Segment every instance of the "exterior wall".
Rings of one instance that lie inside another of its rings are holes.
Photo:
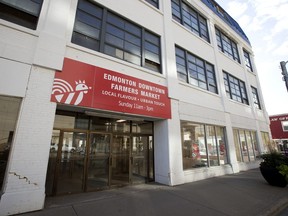
[[[13,141],[12,149],[10,151],[10,158],[8,166],[6,170],[6,176],[4,189],[5,193],[2,195],[0,205],[0,215],[13,214],[29,211],[32,211],[43,207],[45,196],[45,177],[47,168],[50,142],[56,106],[49,101],[51,89],[51,84],[54,77],[54,72],[49,71],[34,67],[32,67],[30,76],[25,97],[23,100]],[[42,95],[38,93],[42,91]]]
[[[33,31],[23,27],[0,19],[0,65],[1,81],[0,94],[6,96],[10,96],[23,98],[14,135],[5,176],[0,205],[0,215],[10,215],[25,212],[38,210],[44,207],[45,193],[45,180],[49,155],[50,142],[52,133],[56,104],[50,102],[51,91],[54,78],[55,69],[61,69],[63,61],[66,41],[65,34],[66,28],[66,24],[62,22],[55,22],[54,18],[65,15],[65,10],[60,12],[59,10],[53,11],[53,6],[58,1],[44,1],[40,18],[37,30]],[[59,34],[61,28],[63,35]],[[61,35],[63,38],[59,45]],[[47,15],[48,10],[52,12]],[[67,12],[71,7],[67,7]],[[58,25],[58,29],[54,28]]]
[[[285,131],[283,130],[282,121],[288,121],[288,114],[283,114],[279,115],[274,115],[269,117],[271,122],[270,126],[272,137],[272,139],[288,139],[288,131]]]
[[[200,1],[187,1],[208,19],[208,27],[211,43],[206,42],[172,19],[172,15],[170,1],[160,0],[160,9],[156,9],[143,0],[132,1],[98,0],[97,2],[140,25],[161,36],[161,49],[163,74],[158,74],[146,69],[109,56],[71,43],[71,39],[78,0],[46,0],[43,5],[37,29],[33,31],[0,19],[0,94],[23,98],[8,165],[3,193],[0,203],[0,215],[7,215],[42,209],[45,198],[45,183],[51,137],[56,107],[56,103],[50,102],[50,98],[55,70],[62,70],[64,57],[118,72],[162,85],[167,86],[171,100],[172,114],[172,119],[166,120],[155,120],[154,124],[155,162],[155,181],[161,183],[169,185],[176,185],[257,167],[259,162],[241,163],[237,162],[233,137],[233,128],[239,128],[257,131],[258,140],[261,148],[261,131],[269,132],[269,120],[267,115],[255,66],[253,72],[247,71],[244,64],[242,47],[252,53],[251,46]],[[229,153],[230,164],[215,167],[194,169],[183,171],[181,130],[180,132],[180,120],[216,125],[225,127]],[[179,82],[177,77],[175,53],[175,43],[214,65],[215,69],[219,94],[213,94],[191,85]],[[241,104],[226,98],[222,69],[245,81],[250,105]],[[218,50],[214,25],[218,26],[229,33],[238,44],[239,54],[242,64],[235,62]],[[253,106],[250,85],[257,87],[260,98],[262,109],[257,111]]]

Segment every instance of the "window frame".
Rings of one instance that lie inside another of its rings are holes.
[[[254,107],[260,110],[261,110],[261,106],[260,99],[259,97],[257,88],[256,88],[252,86],[251,87],[252,95]]]
[[[210,39],[207,19],[194,8],[187,3],[182,0],[171,0],[172,14],[172,18],[179,23],[184,26],[192,32],[196,34],[201,38],[209,43],[210,43]],[[191,22],[185,22],[185,17],[187,21],[188,20]],[[203,21],[205,21],[205,26],[203,22]],[[185,16],[186,13],[188,16]],[[185,9],[189,9],[187,10],[185,11]]]
[[[234,146],[235,144],[236,153],[236,157],[239,163],[240,162],[249,162],[257,160],[257,158],[260,154],[259,147],[259,143],[257,135],[257,132],[253,130],[237,128],[233,128]]]
[[[204,167],[212,167],[224,165],[229,163],[228,146],[226,134],[226,128],[223,126],[192,122],[184,120],[180,120],[181,134],[181,141],[183,162],[182,166],[184,171]],[[193,130],[189,130],[189,127],[194,127],[194,133],[195,134],[191,134]],[[207,131],[211,129],[212,134]],[[202,160],[207,161],[207,163],[203,163]],[[200,142],[200,137],[202,138],[202,142]],[[187,138],[189,134],[188,141]]]
[[[213,65],[206,61],[193,54],[182,48],[176,45],[175,46],[176,67],[178,78],[178,79],[192,85],[208,91],[212,93],[218,94],[218,89],[216,76],[215,69],[214,65]],[[182,79],[181,76],[186,76],[186,79]],[[183,53],[183,56],[180,56],[180,52]],[[179,69],[180,67],[184,68],[180,71]],[[191,75],[191,73],[195,75],[193,78]],[[200,65],[201,61],[204,64]],[[182,64],[181,65],[180,60],[182,60]],[[204,89],[204,83],[206,87]],[[213,70],[209,70],[209,69],[209,68]],[[203,73],[200,72],[202,71]]]
[[[145,1],[158,9],[159,9],[159,0],[145,0]]]
[[[253,72],[252,62],[251,60],[250,53],[244,49],[243,50],[244,60],[246,68],[250,71]]]
[[[281,124],[283,132],[288,132],[288,121],[284,120],[286,121],[281,121]]]
[[[247,90],[244,82],[241,80],[232,75],[227,72],[223,71],[223,76],[226,94],[229,98],[233,100],[244,104],[249,105],[248,95],[247,94]]]
[[[158,73],[162,74],[161,40],[160,36],[145,28],[133,22],[109,9],[89,0],[79,0],[78,2],[71,41],[74,44],[99,52],[148,69]],[[99,28],[93,27],[91,19],[99,22]],[[89,10],[82,10],[83,5],[87,5]],[[83,12],[86,16],[86,20],[80,21],[83,17]],[[93,32],[99,36],[90,36]],[[135,51],[138,50],[139,54]]]
[[[0,1],[0,19],[16,24],[29,29],[36,30],[38,25],[39,19],[43,4],[44,0],[38,0],[34,1],[30,0],[26,0],[24,5],[23,4],[24,0],[20,1],[12,2],[1,0]],[[20,2],[22,3],[22,5],[18,4]],[[36,5],[38,7],[35,9]],[[26,8],[24,8],[25,4]],[[30,4],[27,3],[30,2]]]
[[[217,27],[215,25],[215,30],[217,42],[218,49],[220,50],[226,55],[231,58],[235,61],[237,61],[240,65],[241,63],[238,48],[237,43],[234,41],[224,33]]]

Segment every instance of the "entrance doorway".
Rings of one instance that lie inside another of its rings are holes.
[[[63,128],[55,128],[51,139],[50,154],[46,182],[46,195],[52,195],[69,194],[90,191],[100,190],[123,186],[130,184],[143,183],[154,180],[153,134],[152,131],[153,122],[136,122],[128,121],[119,123],[114,119],[105,119],[109,121],[107,131],[95,130],[96,128],[101,129],[101,127],[90,125],[98,120],[93,117],[93,119],[86,119],[90,126],[94,130],[86,130],[74,128],[73,129]],[[120,133],[120,128],[125,129],[125,133]],[[145,134],[149,131],[152,133]],[[71,122],[71,116],[69,118]]]

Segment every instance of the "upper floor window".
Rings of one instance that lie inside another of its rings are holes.
[[[172,11],[173,19],[180,23],[195,33],[208,42],[210,42],[208,30],[207,25],[207,20],[202,16],[195,10],[187,4],[185,3],[181,0],[173,0],[171,1],[172,7]]]
[[[154,6],[154,7],[159,8],[159,1],[157,0],[144,0],[147,2]]]
[[[227,36],[218,29],[216,27],[216,35],[218,47],[221,51],[239,63],[240,63],[239,53],[238,51],[237,44]]]
[[[223,72],[225,88],[227,96],[233,100],[237,101],[241,103],[249,105],[245,83],[242,81],[229,74],[230,73]]]
[[[214,67],[213,65],[199,58],[194,55],[189,53],[183,49],[178,47],[176,47],[176,63],[177,67],[178,79],[185,82],[217,94],[218,93]]]
[[[261,109],[261,107],[259,97],[257,90],[257,89],[252,86],[251,86],[253,98],[254,106],[259,109]]]
[[[249,52],[248,52],[245,50],[243,50],[245,62],[246,68],[252,72],[253,72],[252,65]]]
[[[161,73],[160,42],[160,37],[137,25],[117,15],[106,9],[94,4],[87,0],[79,0],[77,10],[72,38],[72,42],[90,49],[101,52],[106,54],[150,69]]]
[[[0,0],[0,19],[4,19],[5,20],[31,29],[36,30],[38,21],[43,1],[44,0],[20,0],[22,1],[16,0]]]

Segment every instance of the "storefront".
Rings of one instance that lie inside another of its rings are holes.
[[[273,142],[274,140],[273,144],[270,148],[275,149],[277,148],[278,150],[286,153],[287,155],[288,149],[288,114],[281,114],[277,115],[274,115],[269,117],[270,121],[270,126]]]
[[[154,157],[153,120],[171,118],[170,104],[166,87],[125,75],[82,63],[66,58],[62,72],[56,72],[51,100],[57,102],[57,106],[51,142],[46,184],[46,195],[52,195],[67,194],[99,190],[131,184],[148,182],[154,180]],[[75,88],[71,85],[75,84]]]

